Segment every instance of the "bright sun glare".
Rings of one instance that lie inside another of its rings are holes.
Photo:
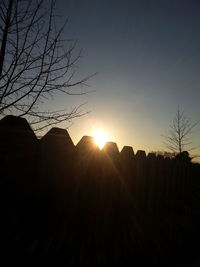
[[[99,147],[101,150],[105,144],[108,140],[108,136],[103,132],[101,131],[97,131],[92,134],[95,140],[95,142]]]

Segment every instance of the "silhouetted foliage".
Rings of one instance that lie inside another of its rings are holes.
[[[187,161],[191,161],[191,157],[190,159],[189,154],[187,151],[184,151],[176,155],[175,159],[180,160]]]
[[[160,155],[164,157],[164,158],[168,158],[172,159],[176,157],[175,156],[178,154],[176,152],[162,151],[153,151],[149,152],[152,153],[156,155],[156,156]]]

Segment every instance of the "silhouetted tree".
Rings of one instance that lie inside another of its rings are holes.
[[[197,124],[199,122],[192,122],[190,118],[186,117],[184,113],[178,109],[171,125],[170,124],[170,129],[168,135],[164,136],[165,140],[164,144],[165,142],[166,147],[172,151],[181,154],[186,148],[188,151],[194,148],[191,147],[192,142],[191,141],[190,134],[191,136],[192,131]]]
[[[57,27],[55,9],[56,0],[2,0],[0,3],[0,97],[0,116],[12,114],[22,117],[26,116],[31,124],[36,129],[41,129],[48,125],[56,124],[83,115],[81,109],[81,105],[74,108],[69,112],[65,110],[50,111],[42,110],[41,105],[45,100],[59,92],[68,95],[82,95],[85,91],[75,92],[71,90],[76,86],[85,84],[89,77],[74,81],[75,68],[76,63],[80,57],[80,52],[76,52],[76,41],[72,40],[64,40],[62,36],[67,20],[61,27]]]

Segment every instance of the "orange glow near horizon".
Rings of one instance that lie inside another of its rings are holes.
[[[105,132],[101,131],[96,131],[92,133],[92,135],[94,138],[95,142],[98,146],[101,150],[105,144],[108,140],[108,137]]]

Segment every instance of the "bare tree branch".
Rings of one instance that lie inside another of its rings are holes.
[[[165,145],[169,150],[173,152],[180,153],[184,151],[185,150],[190,151],[194,149],[195,149],[195,147],[191,147],[192,143],[192,141],[190,141],[190,134],[191,136],[193,130],[198,123],[199,122],[196,122],[192,123],[191,119],[186,117],[185,114],[178,109],[171,125],[170,124],[170,129],[168,135],[163,136],[165,140],[164,143]]]
[[[87,82],[93,75],[88,76],[75,81],[76,63],[81,58],[81,52],[76,52],[77,42],[73,40],[63,40],[62,35],[67,23],[67,19],[61,27],[57,28],[56,21],[55,8],[56,0],[41,0],[35,1],[23,0],[9,0],[0,2],[0,22],[1,20],[0,34],[0,117],[9,114],[14,114],[21,117],[25,116],[29,118],[29,122],[35,127],[37,123],[40,124],[39,130],[47,125],[56,124],[64,121],[68,121],[86,113],[79,110],[80,106],[69,111],[41,111],[41,104],[44,99],[47,100],[59,92],[68,95],[81,95],[87,93],[87,91],[74,91],[74,89],[80,86],[87,86]]]

